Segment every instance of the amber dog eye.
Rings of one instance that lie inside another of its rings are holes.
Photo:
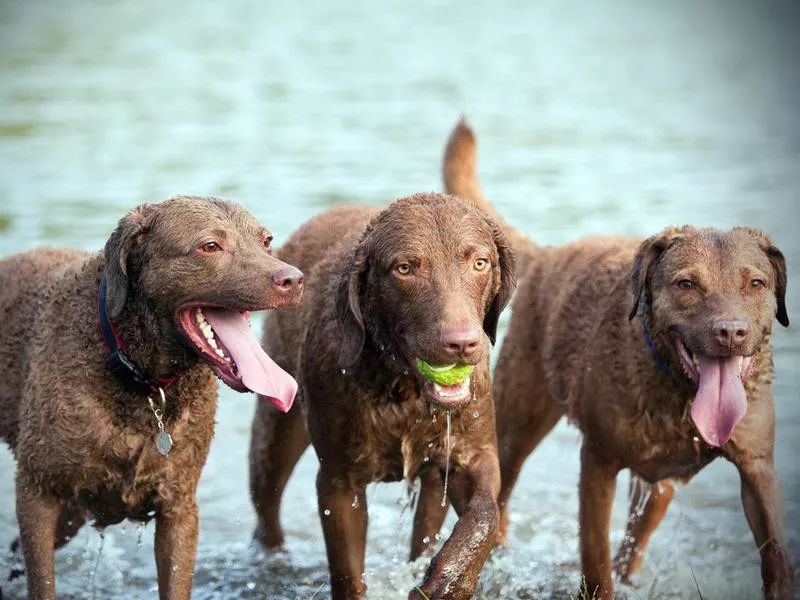
[[[490,262],[486,259],[480,258],[475,261],[473,266],[476,271],[484,271]]]
[[[411,265],[408,263],[402,263],[397,265],[395,269],[397,273],[401,274],[402,275],[406,275],[410,274],[411,270]]]
[[[762,287],[766,285],[764,281],[760,279],[753,279],[751,282],[751,286],[755,288]]]
[[[677,282],[677,284],[679,288],[686,290],[694,289],[695,285],[694,282],[688,279],[683,279]]]
[[[212,241],[213,242],[208,242],[204,244],[200,247],[200,250],[206,253],[212,253],[222,251],[222,247],[217,243]]]
[[[266,236],[263,243],[266,248],[270,248],[271,247],[271,243],[273,239],[273,237],[271,236]]]

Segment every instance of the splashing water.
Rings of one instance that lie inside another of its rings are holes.
[[[143,543],[143,535],[146,527],[145,523],[141,522],[137,524],[137,547],[142,549]]]
[[[100,533],[100,541],[98,549],[97,554],[96,560],[91,573],[90,583],[90,587],[92,591],[92,600],[96,599],[96,577],[99,565],[103,550],[105,539],[104,533]]]
[[[451,449],[450,446],[451,424],[451,411],[448,410],[446,414],[446,457],[445,474],[443,494],[441,503],[441,507],[445,507],[446,505],[450,458],[450,453]]]
[[[653,486],[637,476],[632,475],[633,479],[632,484],[632,496],[637,500],[632,512],[634,517],[638,519],[642,517],[653,490]]]

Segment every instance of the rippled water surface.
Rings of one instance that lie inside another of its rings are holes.
[[[138,202],[160,200],[177,193],[220,194],[242,202],[274,231],[278,243],[315,211],[346,200],[382,204],[403,194],[440,188],[439,161],[444,140],[461,111],[467,113],[479,136],[483,184],[504,216],[542,243],[561,243],[590,233],[650,234],[669,224],[753,225],[771,232],[790,264],[789,315],[800,321],[800,298],[794,276],[800,263],[797,202],[800,195],[800,90],[797,4],[714,2],[447,2],[215,2],[3,0],[0,4],[0,256],[44,244],[99,249],[120,216]],[[249,544],[254,518],[246,487],[246,453],[254,398],[222,389],[216,437],[200,484],[201,530],[194,596],[201,599],[252,598],[306,599],[327,597],[327,570],[314,493],[315,457],[307,452],[288,487],[283,513],[289,551],[267,558]],[[622,590],[628,598],[699,598],[751,598],[760,597],[759,559],[741,509],[737,474],[732,466],[719,461],[681,490],[653,539],[639,587]],[[569,598],[578,585],[577,524],[578,432],[561,423],[527,463],[514,498],[509,547],[493,554],[481,577],[480,598]],[[87,527],[57,557],[58,587],[66,598],[157,598],[151,524],[142,530],[130,524],[99,533]],[[411,521],[402,484],[371,486],[366,579],[374,599],[404,598],[426,565],[405,563]],[[800,568],[800,489],[798,377],[799,338],[797,325],[776,332],[777,465],[785,497],[790,553]],[[0,449],[0,548],[15,537],[12,458]],[[627,476],[622,475],[614,511],[612,541],[618,543],[624,522]],[[22,581],[1,584],[4,598],[24,597]],[[0,576],[12,565],[0,556]]]

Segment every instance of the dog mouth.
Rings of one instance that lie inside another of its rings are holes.
[[[468,403],[471,397],[472,385],[472,373],[475,367],[474,365],[454,363],[443,365],[432,365],[421,359],[416,357],[415,362],[418,370],[426,380],[423,386],[423,391],[428,399],[433,403],[449,409],[461,407]]]
[[[747,396],[744,386],[749,376],[753,363],[754,356],[732,355],[720,357],[691,352],[682,338],[678,335],[673,335],[673,342],[685,374],[698,387],[691,409],[691,417],[698,431],[705,442],[713,447],[720,447],[730,439],[737,424],[744,416],[747,410]]]
[[[250,328],[250,319],[247,311],[228,310],[219,308],[191,306],[181,309],[178,314],[178,323],[184,334],[203,360],[209,365],[219,379],[234,390],[241,392],[255,392],[265,397],[279,410],[286,412],[291,408],[297,389],[297,382],[270,358],[264,351]]]

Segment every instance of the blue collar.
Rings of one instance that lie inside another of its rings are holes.
[[[652,357],[660,371],[666,375],[670,375],[670,369],[667,361],[663,358],[650,334],[649,330],[647,326],[645,314],[641,314],[640,319],[642,334],[649,349]]]
[[[149,376],[140,369],[126,354],[125,347],[114,325],[109,319],[106,309],[107,283],[104,277],[100,282],[98,298],[98,321],[99,327],[109,352],[105,359],[105,366],[110,372],[135,392],[145,395],[157,392],[160,388],[164,389],[177,380],[178,376],[162,379],[156,379]]]

